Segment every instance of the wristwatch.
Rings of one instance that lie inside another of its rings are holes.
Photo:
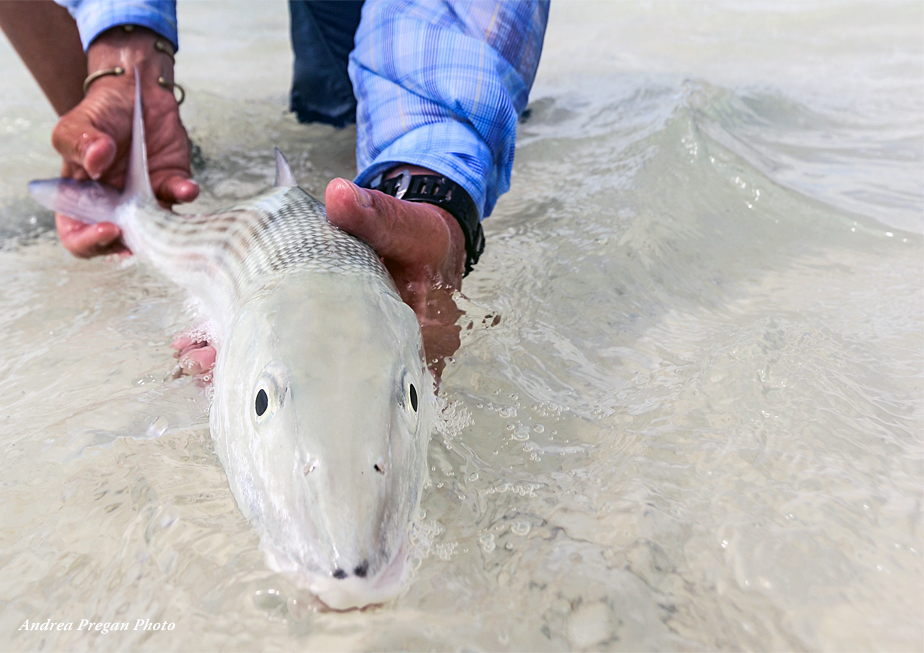
[[[406,201],[429,203],[444,209],[454,217],[460,226],[465,238],[466,257],[464,277],[468,275],[478,261],[484,249],[485,241],[476,206],[470,196],[461,186],[441,175],[412,175],[408,169],[403,169],[394,177],[382,181],[381,176],[373,181],[372,189]]]

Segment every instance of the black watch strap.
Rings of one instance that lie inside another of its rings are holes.
[[[445,209],[456,219],[460,226],[465,238],[466,258],[464,275],[468,275],[478,261],[484,249],[485,241],[476,206],[470,196],[461,186],[441,175],[412,175],[409,170],[401,170],[397,176],[381,181],[373,189],[406,201],[429,203]]]

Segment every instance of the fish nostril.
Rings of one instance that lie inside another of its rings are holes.
[[[341,579],[346,578],[347,574],[343,569],[337,568],[332,573],[333,577],[337,579]]]
[[[366,577],[368,570],[368,561],[364,561],[354,569],[355,576],[362,578]]]

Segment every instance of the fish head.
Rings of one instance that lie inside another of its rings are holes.
[[[341,609],[382,602],[395,596],[402,587],[407,554],[408,527],[416,512],[425,475],[426,448],[429,437],[434,383],[425,363],[419,325],[413,312],[395,293],[379,285],[330,275],[320,279],[292,275],[249,301],[237,314],[217,360],[211,421],[217,449],[240,507],[262,533],[262,546],[272,567],[293,573],[328,606]]]

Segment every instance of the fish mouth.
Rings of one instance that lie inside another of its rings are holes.
[[[271,545],[261,542],[260,548],[265,554],[267,565],[274,571],[284,573],[295,580],[298,586],[311,592],[328,609],[338,611],[357,609],[384,603],[395,598],[405,586],[405,578],[408,567],[408,540],[405,536],[400,547],[389,563],[373,576],[341,575],[335,572],[325,576],[306,570],[293,563],[289,557]]]

